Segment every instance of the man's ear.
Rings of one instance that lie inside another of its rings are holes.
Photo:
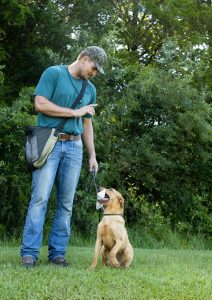
[[[86,56],[84,56],[80,58],[81,63],[83,64],[87,62],[88,61],[88,57]]]

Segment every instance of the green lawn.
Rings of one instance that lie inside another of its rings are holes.
[[[212,299],[212,251],[173,250],[161,249],[160,250],[146,249],[135,249],[135,255],[134,260],[131,266],[128,270],[118,270],[110,268],[102,268],[100,263],[95,271],[90,271],[87,269],[91,263],[93,252],[93,248],[77,247],[71,247],[68,249],[67,258],[70,262],[71,266],[67,268],[59,268],[55,266],[48,265],[46,257],[47,253],[47,248],[43,246],[39,262],[36,268],[27,270],[20,266],[19,250],[18,247],[6,247],[0,247],[0,300],[11,300],[15,299],[22,300],[26,299],[51,300],[62,299],[60,300],[79,299],[87,300],[94,299],[115,299],[119,300],[136,299],[180,300],[199,299],[206,300]]]

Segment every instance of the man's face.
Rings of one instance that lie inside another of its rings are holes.
[[[93,61],[88,58],[89,57],[84,57],[82,61],[81,62],[81,66],[79,70],[78,76],[82,79],[86,80],[92,77],[96,76],[97,72],[98,72],[96,67]]]

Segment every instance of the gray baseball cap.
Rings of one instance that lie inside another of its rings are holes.
[[[97,69],[100,73],[105,74],[104,71],[103,67],[106,62],[107,58],[107,54],[105,52],[101,47],[95,46],[90,46],[86,48],[85,51],[89,56],[95,64]]]

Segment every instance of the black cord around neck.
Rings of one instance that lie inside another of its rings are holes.
[[[68,67],[67,66],[67,70],[69,77],[71,83],[78,95],[79,95],[79,91],[78,91],[73,82],[71,76],[72,76],[69,71]]]

